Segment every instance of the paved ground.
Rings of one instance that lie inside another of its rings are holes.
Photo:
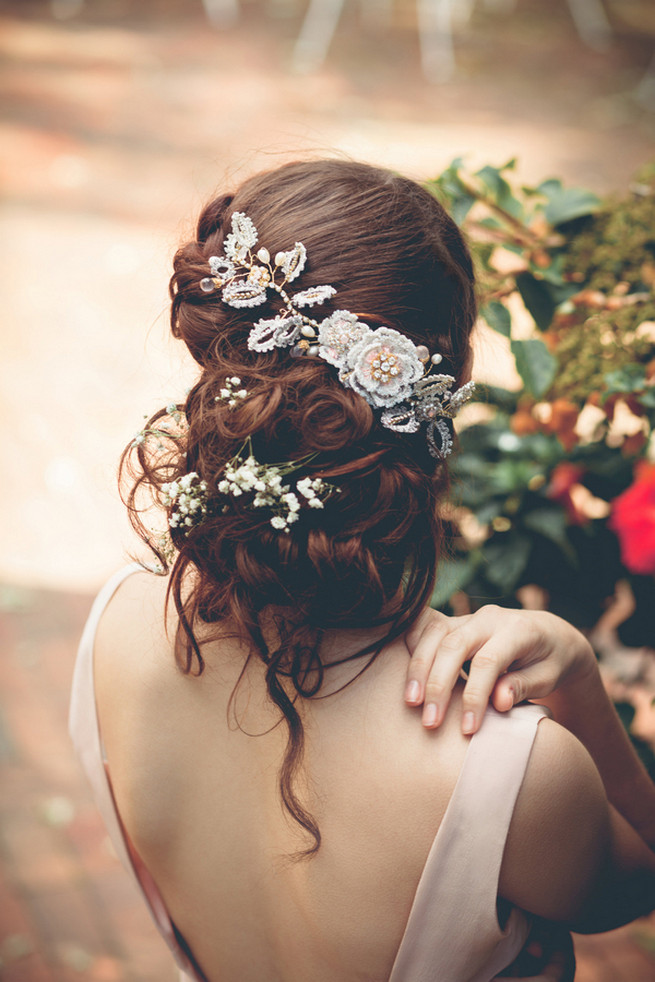
[[[71,754],[64,725],[75,644],[94,589],[122,560],[129,537],[113,484],[114,461],[145,413],[183,391],[190,372],[165,334],[165,302],[168,260],[189,218],[213,189],[301,152],[343,152],[428,177],[459,153],[480,164],[519,155],[522,176],[532,180],[554,173],[601,191],[624,186],[636,168],[652,156],[655,116],[634,98],[655,40],[655,7],[647,0],[607,2],[616,31],[614,46],[601,53],[580,44],[564,1],[519,0],[511,19],[481,9],[457,38],[458,72],[452,83],[428,86],[419,74],[413,0],[397,0],[394,25],[362,35],[354,0],[348,3],[328,62],[317,74],[302,78],[288,71],[293,40],[299,29],[303,0],[241,0],[242,21],[230,31],[209,28],[199,0],[86,0],[75,16],[73,0],[0,2],[1,168],[4,197],[0,218],[2,309],[0,377],[0,444],[4,448],[0,517],[0,782],[0,978],[9,982],[68,982],[72,980],[163,982],[174,977],[168,956],[115,861]],[[655,977],[655,922],[640,922],[604,938],[580,939],[578,982],[648,982]]]
[[[655,43],[655,6],[648,0],[620,0],[614,45],[604,53],[585,48],[575,33],[566,1],[519,0],[512,17],[488,13],[480,2],[469,28],[457,33],[458,75],[443,87],[426,84],[419,70],[414,0],[397,0],[395,28],[361,33],[356,0],[348,2],[328,61],[320,72],[304,78],[289,72],[290,55],[300,22],[301,0],[241,0],[243,21],[229,32],[209,28],[200,0],[87,0],[79,16],[55,21],[45,0],[0,1],[0,82],[5,96],[0,114],[4,200],[0,216],[3,357],[0,364],[0,445],[5,448],[0,529],[0,574],[10,581],[86,589],[97,585],[120,563],[127,535],[123,512],[113,488],[116,457],[146,413],[184,391],[189,373],[180,369],[181,355],[168,339],[165,318],[168,270],[175,245],[205,197],[249,172],[307,152],[341,152],[402,169],[419,178],[435,174],[457,154],[476,164],[519,158],[521,176],[534,180],[554,174],[601,191],[624,187],[655,146],[655,116],[633,98]]]

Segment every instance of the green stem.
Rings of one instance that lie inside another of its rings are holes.
[[[492,199],[480,190],[477,189],[465,179],[458,174],[457,178],[465,192],[475,199],[486,205],[490,210],[494,212],[506,222],[515,232],[520,241],[516,244],[523,244],[533,246],[540,245],[540,240],[531,229]]]

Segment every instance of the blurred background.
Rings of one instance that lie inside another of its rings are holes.
[[[457,155],[473,167],[518,157],[518,177],[534,183],[553,175],[601,194],[624,188],[655,150],[655,2],[649,0],[174,0],[0,0],[2,310],[0,374],[0,442],[4,446],[0,520],[0,595],[2,650],[0,662],[0,862],[0,977],[15,982],[76,979],[156,981],[175,978],[169,958],[113,858],[68,747],[64,720],[76,640],[93,592],[124,560],[132,541],[115,486],[116,460],[151,411],[183,395],[194,370],[167,332],[167,285],[172,256],[205,199],[255,172],[301,155],[344,154],[401,170],[418,179],[434,177]],[[612,937],[580,941],[579,982],[644,982],[655,977],[655,932],[651,921],[613,933]]]

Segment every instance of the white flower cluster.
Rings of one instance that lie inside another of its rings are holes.
[[[201,523],[207,514],[208,487],[205,481],[200,479],[196,472],[190,472],[175,481],[163,484],[161,488],[164,504],[172,510],[168,519],[170,528],[183,527],[186,535],[194,527]]]
[[[334,488],[319,478],[312,479],[308,477],[296,482],[296,492],[291,490],[291,486],[284,483],[285,465],[260,464],[252,454],[245,461],[238,457],[225,468],[225,478],[218,483],[218,491],[227,496],[237,497],[254,492],[251,504],[256,508],[267,508],[274,511],[269,523],[275,530],[288,532],[290,525],[297,521],[301,507],[300,495],[311,508],[323,508],[325,499],[331,492],[339,489]]]
[[[321,479],[312,479],[308,477],[296,482],[297,491],[305,498],[309,507],[316,508],[324,508],[324,501],[320,498],[320,494],[326,490],[327,486]],[[340,491],[340,488],[334,488],[335,491]]]
[[[219,395],[215,397],[215,402],[226,401],[230,409],[236,408],[239,402],[247,397],[248,393],[246,389],[242,387],[241,377],[233,376],[226,379],[224,385],[220,390]]]

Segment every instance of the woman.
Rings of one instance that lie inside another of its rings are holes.
[[[246,181],[234,195],[217,198],[201,213],[196,240],[178,250],[171,284],[173,333],[184,340],[202,370],[185,403],[156,413],[128,451],[137,481],[127,501],[136,524],[166,566],[169,551],[141,521],[141,493],[148,490],[166,510],[173,553],[167,578],[128,569],[108,584],[95,605],[80,650],[72,712],[73,733],[118,848],[132,866],[179,963],[193,978],[246,982],[489,981],[512,964],[528,942],[531,914],[587,930],[603,930],[652,908],[655,891],[653,790],[615,724],[587,643],[562,621],[489,610],[460,623],[426,612],[443,537],[436,508],[446,486],[452,418],[469,393],[470,335],[476,316],[471,260],[456,226],[427,192],[409,180],[353,162],[295,163]],[[498,713],[528,695],[546,696],[550,698],[557,724],[535,705]],[[424,708],[424,728],[399,698],[413,646],[407,700]],[[469,683],[456,682],[462,663],[473,655]]]

